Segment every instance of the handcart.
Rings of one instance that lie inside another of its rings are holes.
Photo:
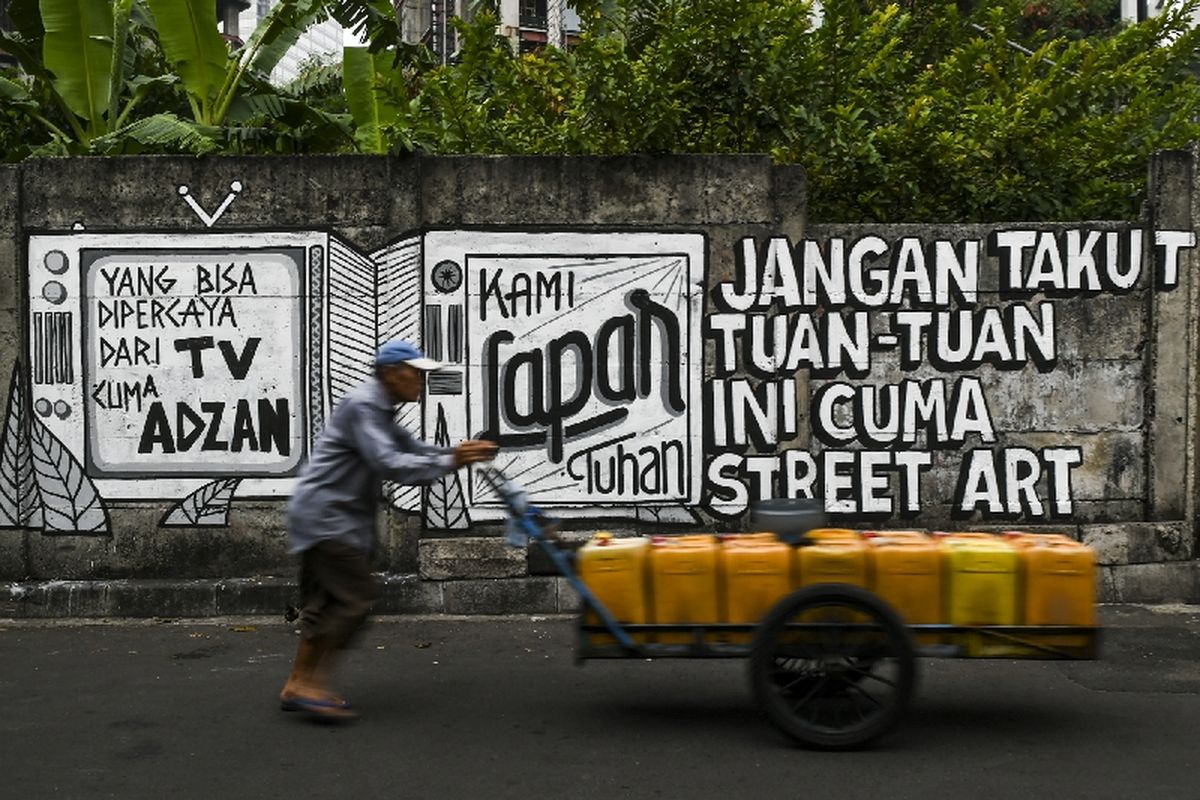
[[[507,539],[516,547],[535,542],[578,593],[583,603],[578,625],[577,659],[747,658],[753,696],[770,721],[797,744],[816,749],[854,749],[866,745],[893,728],[907,708],[915,691],[918,657],[1083,660],[1098,658],[1099,627],[1046,625],[962,626],[943,624],[906,624],[892,607],[873,592],[847,584],[828,583],[806,586],[783,598],[757,624],[630,624],[619,622],[576,573],[567,552],[558,546],[553,520],[527,501],[524,492],[490,465],[479,472],[504,503],[509,514]],[[791,542],[796,546],[806,546],[802,535]]]

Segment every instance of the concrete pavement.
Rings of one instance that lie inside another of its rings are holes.
[[[344,664],[340,684],[364,714],[360,722],[344,727],[315,726],[278,710],[275,698],[295,648],[294,628],[279,618],[93,623],[0,621],[0,798],[510,798],[922,798],[927,797],[1200,799],[1200,607],[1155,608],[1108,606],[1102,611],[1107,630],[1103,660],[1087,663],[924,661],[915,705],[896,730],[871,751],[817,754],[789,746],[754,708],[741,661],[572,662],[572,626],[568,618],[398,618],[379,620]]]

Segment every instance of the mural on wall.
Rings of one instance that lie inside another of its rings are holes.
[[[324,421],[345,392],[368,376],[377,344],[397,336],[417,341],[446,366],[429,377],[426,403],[399,409],[397,421],[442,444],[477,435],[497,439],[505,450],[505,467],[542,505],[571,507],[580,512],[693,523],[702,488],[699,335],[705,243],[700,234],[438,231],[399,240],[367,256],[327,233],[149,234],[75,232],[28,237],[30,368],[14,370],[0,464],[0,524],[53,531],[110,532],[103,500],[172,500],[162,526],[225,526],[234,497],[284,497]],[[457,529],[502,516],[502,504],[469,474],[456,473],[425,489],[388,487],[396,508],[422,512],[430,528]]]
[[[30,429],[32,421],[27,409],[27,391],[22,365],[19,361],[15,364],[9,390],[9,400],[0,443],[0,525],[7,527],[42,527],[41,500],[34,470]]]
[[[377,344],[400,336],[417,342],[444,367],[428,377],[426,402],[400,408],[396,420],[441,445],[477,436],[500,442],[499,466],[527,489],[534,503],[579,517],[617,517],[695,525],[697,509],[725,519],[743,515],[754,500],[774,496],[822,497],[829,512],[882,517],[918,513],[925,504],[920,482],[940,450],[961,456],[951,500],[956,514],[998,518],[1056,518],[1072,513],[1072,474],[1084,455],[1070,440],[1044,447],[1001,446],[980,367],[1043,373],[1057,369],[1057,302],[1134,290],[1148,268],[1157,291],[1176,287],[1180,252],[1196,245],[1193,231],[997,230],[987,240],[923,241],[913,237],[812,240],[746,239],[738,245],[734,279],[710,285],[706,238],[700,233],[430,230],[364,255],[334,234],[312,231],[245,233],[45,233],[28,237],[28,360],[14,367],[0,439],[0,527],[106,534],[112,529],[105,500],[170,501],[162,526],[227,526],[234,498],[284,497],[332,408],[353,385],[367,377]],[[426,488],[387,486],[394,507],[421,515],[428,528],[454,530],[504,516],[498,500],[466,470]],[[811,376],[811,446],[799,450],[801,389],[800,374]],[[981,301],[983,257],[998,263],[995,305]],[[905,377],[888,383],[866,378],[883,357],[896,361]],[[216,213],[193,209],[211,228],[241,189],[237,183]]]
[[[1145,231],[1137,228],[1120,231],[1074,230],[1000,230],[981,240],[924,242],[914,237],[790,242],[782,238],[741,241],[734,280],[715,285],[704,333],[716,349],[716,374],[707,388],[709,509],[718,515],[737,516],[755,499],[777,496],[823,498],[827,511],[868,518],[915,514],[923,508],[920,476],[933,466],[935,451],[962,451],[970,442],[984,445],[964,450],[950,502],[956,518],[980,513],[984,519],[1063,518],[1073,513],[1071,471],[1082,463],[1082,449],[1069,443],[1046,448],[997,447],[997,430],[978,369],[1053,371],[1057,365],[1057,302],[1133,291],[1148,262],[1158,265],[1151,284],[1164,292],[1177,287],[1180,251],[1196,246],[1194,231]],[[809,408],[815,448],[775,450],[796,434],[794,376],[801,370],[819,380]],[[904,373],[931,366],[940,377],[887,383],[864,382],[877,360],[895,354]],[[981,254],[998,261],[996,294],[1003,307],[981,304]]]
[[[534,503],[550,508],[571,508],[573,516],[625,516],[691,523],[702,493],[700,316],[702,311],[705,246],[703,235],[670,233],[545,233],[433,231],[424,235],[423,339],[426,353],[446,366],[429,378],[424,430],[437,432],[444,421],[448,442],[474,437],[498,441],[502,453],[497,465],[523,485]],[[465,473],[469,511],[473,519],[500,519],[503,507],[487,488]]]

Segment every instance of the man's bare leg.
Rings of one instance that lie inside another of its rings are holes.
[[[313,640],[301,637],[291,672],[281,692],[281,699],[286,699],[294,697],[302,697],[314,699],[323,699],[318,696],[319,688],[314,685],[314,675],[322,654],[322,648]]]
[[[332,691],[331,680],[336,654],[336,649],[319,640],[301,638],[292,670],[280,694],[281,701],[309,700],[332,704],[342,702]],[[353,716],[353,712],[348,709],[332,705],[328,707],[328,715]]]

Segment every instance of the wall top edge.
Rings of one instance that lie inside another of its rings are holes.
[[[1104,229],[1147,225],[1146,221],[1137,219],[1117,220],[1020,221],[969,222],[950,220],[921,220],[890,222],[868,222],[808,221],[808,230],[815,232],[825,232],[841,230],[869,228],[879,232],[900,231],[917,227],[938,228],[980,229],[1011,228],[1016,229],[1057,231],[1083,228]]]
[[[608,162],[628,160],[633,161],[771,161],[770,155],[763,153],[685,153],[571,154],[567,153],[545,154],[447,154],[413,153],[391,154],[357,153],[336,154],[326,153],[307,153],[303,154],[258,154],[254,155],[214,154],[199,156],[172,154],[155,154],[88,156],[45,156],[31,157],[17,163],[0,165],[6,167],[20,167],[27,164],[57,164],[131,162],[146,161],[154,162],[171,161],[201,163],[305,160],[309,161],[339,159],[371,161],[404,160],[487,161],[517,160],[524,161],[587,161]],[[797,164],[775,164],[782,167],[803,168]]]

